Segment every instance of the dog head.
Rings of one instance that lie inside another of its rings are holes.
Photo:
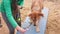
[[[39,12],[32,12],[27,16],[29,16],[33,23],[35,23],[35,26],[37,21],[38,20],[42,17],[41,16],[43,17],[43,14]]]

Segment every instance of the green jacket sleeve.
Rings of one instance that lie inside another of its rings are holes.
[[[0,4],[0,13],[1,11],[1,2]]]
[[[4,8],[6,13],[6,16],[10,23],[15,29],[17,25],[18,27],[18,25],[14,19],[12,15],[11,9],[11,5],[10,2],[12,1],[8,0],[3,0],[4,4]]]
[[[0,13],[1,11],[1,2],[0,4]]]
[[[24,2],[24,0],[20,0],[16,2],[18,3],[17,4],[21,6],[23,6]]]

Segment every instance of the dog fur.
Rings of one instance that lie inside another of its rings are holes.
[[[43,6],[42,0],[34,0],[32,1],[31,12],[28,16],[29,16],[31,20],[34,25],[35,27],[36,25],[36,31],[39,32],[40,31],[39,28],[39,24],[38,26],[39,22],[39,18],[40,20],[41,16],[44,16],[42,12]],[[39,7],[37,8],[33,9],[35,8],[33,7]],[[38,10],[38,8],[39,8],[39,9]],[[36,11],[36,9],[37,9],[37,10]]]

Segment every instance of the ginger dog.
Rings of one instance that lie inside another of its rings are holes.
[[[31,20],[34,25],[35,27],[36,25],[36,32],[37,32],[41,31],[39,29],[39,24],[38,26],[39,22],[39,18],[40,20],[41,16],[44,16],[42,12],[43,6],[43,5],[42,1],[44,0],[32,0],[31,12],[29,15],[29,16]]]

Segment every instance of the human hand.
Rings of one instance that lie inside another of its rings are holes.
[[[17,26],[16,29],[17,30],[21,32],[21,33],[25,33],[27,31],[19,26]]]

